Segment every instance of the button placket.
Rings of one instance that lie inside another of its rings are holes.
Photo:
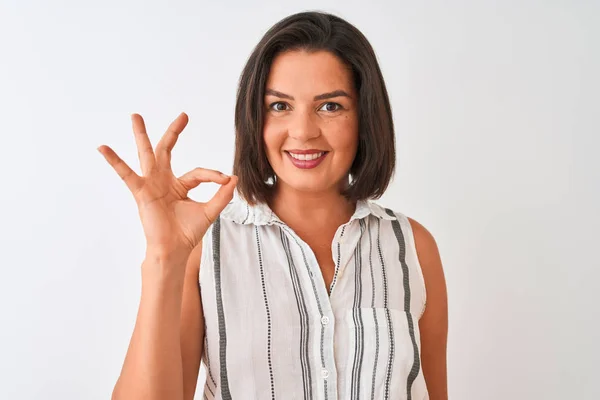
[[[321,305],[320,315],[316,316],[316,323],[321,323],[322,335],[320,339],[321,349],[321,378],[325,381],[330,382],[325,384],[327,388],[328,398],[333,399],[337,398],[336,373],[334,347],[334,335],[335,323],[329,295],[325,286],[317,259],[312,249],[284,224],[281,224],[288,235],[290,235],[303,251],[304,261],[307,262],[309,279],[315,290],[316,299]],[[314,281],[321,281],[320,285]]]

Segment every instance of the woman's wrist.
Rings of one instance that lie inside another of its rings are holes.
[[[182,251],[172,251],[161,249],[153,249],[149,248],[146,252],[145,258],[142,264],[142,279],[156,282],[173,281],[182,283],[185,275],[186,265],[190,252]]]

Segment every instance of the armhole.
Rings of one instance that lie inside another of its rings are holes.
[[[396,217],[404,228],[403,230],[406,234],[406,238],[405,238],[407,250],[407,255],[410,254],[410,258],[414,267],[412,270],[415,271],[417,275],[415,281],[415,285],[420,288],[422,294],[421,309],[418,317],[419,321],[424,314],[427,302],[427,294],[425,280],[417,252],[415,238],[412,226],[408,217],[403,214],[395,212]]]

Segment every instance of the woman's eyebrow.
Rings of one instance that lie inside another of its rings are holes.
[[[281,92],[271,89],[267,88],[265,92],[265,95],[270,95],[274,96],[291,100],[293,100],[295,99],[291,96]]]
[[[337,90],[330,92],[321,94],[314,97],[314,100],[321,100],[333,98],[338,97],[345,97],[352,98],[349,94],[342,90]]]
[[[314,97],[314,101],[328,99],[338,97],[345,97],[352,98],[349,94],[343,90],[337,90],[330,92],[321,94]],[[294,97],[276,90],[267,88],[264,95],[270,95],[290,100],[294,100]]]

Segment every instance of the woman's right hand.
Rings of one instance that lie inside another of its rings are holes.
[[[174,176],[171,166],[171,152],[179,135],[188,123],[188,116],[183,112],[171,124],[154,151],[147,134],[143,118],[137,114],[132,114],[132,123],[142,171],[142,177],[136,174],[110,147],[104,145],[97,148],[100,152],[123,180],[135,198],[147,243],[147,252],[155,256],[185,260],[194,247],[200,243],[204,235],[212,223],[231,200],[237,181],[237,176],[228,177],[217,171],[200,168],[193,169],[179,178]],[[222,185],[212,199],[206,203],[200,203],[192,200],[187,196],[189,191],[203,182],[212,182]]]

